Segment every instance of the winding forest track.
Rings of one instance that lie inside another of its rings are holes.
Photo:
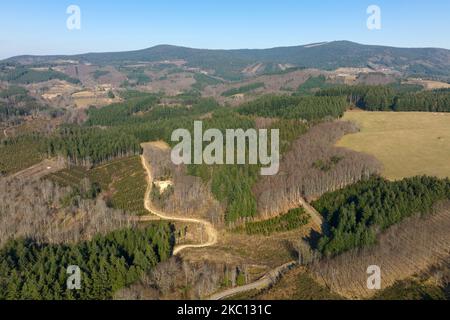
[[[263,290],[269,288],[276,283],[283,274],[293,268],[297,265],[297,261],[292,261],[287,263],[272,270],[258,280],[252,283],[242,286],[229,289],[218,293],[211,296],[208,300],[221,300],[243,293],[254,290]]]
[[[147,173],[147,189],[145,195],[144,202],[144,206],[146,210],[150,213],[150,216],[145,216],[140,218],[140,221],[147,221],[154,220],[152,216],[156,216],[163,220],[174,221],[189,223],[194,223],[202,225],[204,229],[208,236],[207,242],[200,244],[191,244],[181,245],[174,248],[173,255],[177,255],[182,251],[186,249],[193,248],[204,248],[214,246],[218,241],[218,232],[210,222],[201,219],[193,218],[185,218],[177,216],[172,216],[165,213],[153,207],[151,201],[150,196],[152,188],[153,179],[151,170],[150,165],[144,155],[141,155],[141,159],[142,165],[145,169]]]
[[[308,203],[305,199],[301,198],[300,200],[300,204],[304,209],[311,217],[313,224],[317,229],[318,232],[322,233],[326,233],[328,230],[328,226],[324,220],[322,216],[313,206]]]
[[[57,161],[58,160],[53,158],[51,159],[46,159],[30,167],[20,171],[12,174],[6,177],[8,179],[19,179],[38,180],[48,175],[59,171],[65,168],[65,163]]]
[[[151,193],[153,181],[152,171],[150,165],[145,156],[145,151],[141,157],[142,165],[147,174],[147,187],[144,198],[144,207],[151,215],[139,217],[139,221],[143,222],[155,220],[155,216],[163,220],[172,221],[176,221],[188,223],[194,223],[202,225],[208,236],[208,241],[204,243],[195,245],[194,244],[180,245],[174,248],[173,255],[177,255],[182,251],[191,248],[204,248],[213,246],[218,243],[218,232],[210,222],[196,218],[186,218],[169,215],[153,207],[151,201]],[[229,289],[212,295],[208,300],[222,300],[236,295],[242,293],[253,290],[262,290],[274,285],[283,274],[297,265],[297,262],[291,261],[270,271],[258,280],[246,285]],[[321,216],[313,207],[309,205],[306,201],[302,200],[301,204],[312,217],[314,223],[320,228],[323,223]]]
[[[8,134],[8,130],[14,130],[14,129],[19,127],[22,125],[14,125],[16,126],[12,126],[4,128],[3,131],[4,138],[10,138],[10,136]]]

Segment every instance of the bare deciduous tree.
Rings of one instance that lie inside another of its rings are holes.
[[[380,173],[381,165],[374,157],[342,148],[335,147],[335,143],[346,134],[357,132],[358,128],[353,123],[340,121],[322,123],[311,128],[308,132],[293,143],[291,150],[282,157],[279,175],[262,177],[252,191],[257,196],[258,210],[264,217],[271,217],[280,213],[299,206],[302,198],[313,198],[318,197],[327,192],[335,190],[356,182],[375,173]],[[319,162],[325,164],[321,167],[316,164]]]
[[[90,200],[78,198],[76,202],[64,204],[66,199],[72,192],[71,188],[61,188],[49,180],[35,181],[29,181],[22,179],[0,179],[0,245],[13,238],[28,237],[35,239],[40,242],[53,243],[62,243],[75,242],[89,239],[98,233],[103,234],[120,228],[131,227],[134,223],[131,218],[121,211],[109,208],[102,199]]]

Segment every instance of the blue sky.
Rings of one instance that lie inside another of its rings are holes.
[[[13,0],[0,3],[0,58],[23,54],[69,54],[87,52],[118,51],[144,48],[159,44],[170,44],[201,48],[262,48],[305,44],[315,42],[338,40],[349,40],[369,44],[380,44],[407,47],[439,47],[450,48],[450,1],[446,0],[256,0],[129,0],[125,1],[113,0],[57,0]],[[366,28],[367,7],[374,4],[382,9],[382,30],[371,31]],[[66,27],[66,8],[73,3],[81,8],[81,30],[69,31]]]

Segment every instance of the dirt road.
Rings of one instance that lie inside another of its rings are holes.
[[[182,245],[175,247],[173,254],[175,255],[186,249],[191,248],[203,248],[213,246],[217,243],[218,239],[218,232],[210,222],[204,220],[193,218],[186,218],[175,216],[168,215],[154,208],[152,205],[150,197],[152,186],[153,179],[151,170],[150,165],[143,154],[141,157],[142,164],[145,169],[147,173],[147,189],[145,195],[144,204],[145,208],[150,214],[158,217],[164,220],[185,222],[188,223],[194,223],[202,225],[204,229],[208,236],[207,242],[201,244],[195,245]],[[153,216],[145,217],[145,216],[140,218],[140,221],[147,221],[152,220]]]
[[[327,230],[327,226],[324,222],[322,215],[312,206],[305,200],[301,198],[300,203],[300,204],[311,217],[314,227],[318,229],[317,231],[322,232],[326,232]]]
[[[276,283],[283,274],[294,267],[297,263],[293,261],[283,265],[272,270],[260,279],[252,283],[242,286],[234,288],[212,295],[208,300],[222,300],[236,295],[242,293],[247,292],[253,290],[261,290],[266,289],[270,287]]]
[[[3,132],[4,138],[9,138],[10,136],[8,134],[8,130],[14,130],[14,129],[19,127],[22,125],[14,125],[16,126],[7,127],[3,129]]]
[[[16,173],[11,175],[6,178],[11,179],[24,179],[37,180],[42,178],[47,175],[61,170],[65,168],[65,164],[62,162],[55,159],[46,159],[41,162],[28,168]]]
[[[149,163],[145,157],[145,151],[141,157],[142,166],[146,169],[147,175],[147,189],[145,194],[144,203],[145,209],[151,214],[148,216],[140,217],[138,221],[151,221],[155,219],[155,216],[161,219],[171,221],[177,221],[191,223],[196,223],[202,225],[208,236],[208,241],[204,243],[196,245],[182,245],[175,247],[173,254],[175,255],[188,248],[203,248],[213,246],[218,243],[218,232],[210,222],[201,219],[191,218],[185,218],[177,216],[168,215],[153,207],[150,198],[153,180],[151,168]],[[209,300],[221,300],[242,293],[253,290],[260,290],[268,288],[276,283],[283,274],[294,267],[298,263],[294,261],[291,261],[270,271],[260,279],[252,283],[220,292],[210,297]],[[306,212],[310,214],[314,223],[318,228],[322,228],[323,222],[321,215],[311,206],[306,201],[302,201],[301,205],[305,208]]]

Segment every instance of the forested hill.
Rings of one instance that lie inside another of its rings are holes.
[[[67,59],[103,65],[142,62],[152,62],[183,59],[187,62],[187,66],[200,68],[214,71],[217,75],[230,79],[237,79],[243,76],[243,70],[251,65],[260,64],[260,72],[273,72],[282,65],[288,65],[294,67],[316,68],[328,70],[344,67],[388,67],[410,75],[448,76],[450,69],[450,50],[434,48],[400,48],[381,46],[364,45],[346,41],[335,41],[326,43],[289,47],[282,47],[267,49],[224,50],[211,50],[162,45],[142,50],[110,53],[93,53],[71,56],[23,56],[11,58],[5,61],[24,63],[48,62],[60,59]]]

